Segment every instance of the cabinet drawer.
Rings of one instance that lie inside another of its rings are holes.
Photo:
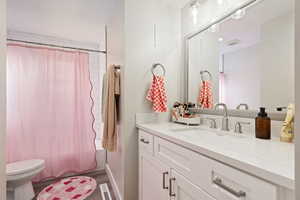
[[[140,130],[139,133],[139,150],[142,152],[153,154],[154,152],[154,146],[153,142],[154,140],[154,136],[145,132]]]
[[[234,200],[238,199],[249,200],[258,200],[262,199],[275,200],[277,199],[277,187],[272,184],[250,175],[228,166],[215,161],[212,166],[211,177],[211,182],[209,192],[218,199],[227,200]]]
[[[175,144],[167,141],[163,139],[155,137],[154,140],[154,156],[156,157],[169,166],[177,171],[188,179],[194,184],[206,190],[209,188],[208,186],[210,183],[211,178],[212,160],[209,159],[197,153]]]

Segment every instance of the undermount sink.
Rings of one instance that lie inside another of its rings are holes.
[[[232,131],[223,131],[219,129],[212,129],[205,126],[190,126],[176,125],[174,126],[169,128],[170,131],[178,133],[178,132],[182,132],[182,134],[193,134],[197,135],[201,134],[212,134],[218,136],[227,136],[237,138],[245,138],[247,137],[243,134],[235,133]]]
[[[173,126],[169,128],[169,130],[175,132],[190,131],[205,130],[203,127],[197,126],[190,126],[178,125],[180,126],[176,125],[178,126]]]

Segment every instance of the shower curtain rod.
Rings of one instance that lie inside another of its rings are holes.
[[[64,46],[52,44],[46,43],[42,43],[29,41],[21,40],[11,39],[7,38],[7,41],[16,42],[24,43],[29,44],[43,46],[45,46],[59,48],[75,50],[91,52],[107,54],[107,51],[96,50],[83,48],[79,48]]]

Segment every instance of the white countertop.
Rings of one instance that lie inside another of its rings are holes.
[[[172,123],[137,123],[138,128],[154,135],[165,139],[216,160],[268,181],[286,188],[294,190],[294,179],[295,181],[294,168],[295,164],[294,157],[294,144],[283,143],[276,140],[261,140],[249,135],[245,135],[237,136],[232,133],[227,133],[220,136],[220,135],[210,129],[203,127],[189,127]]]

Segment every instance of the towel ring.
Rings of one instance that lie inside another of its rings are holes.
[[[204,79],[204,75],[206,72],[209,76],[209,80],[211,81],[212,79],[212,75],[209,71],[205,70],[204,71],[200,71],[201,79],[202,81],[206,81]]]
[[[155,74],[154,70],[158,67],[161,67],[163,71],[163,76],[165,76],[166,72],[165,68],[162,64],[159,63],[153,64],[151,71],[154,76]]]

